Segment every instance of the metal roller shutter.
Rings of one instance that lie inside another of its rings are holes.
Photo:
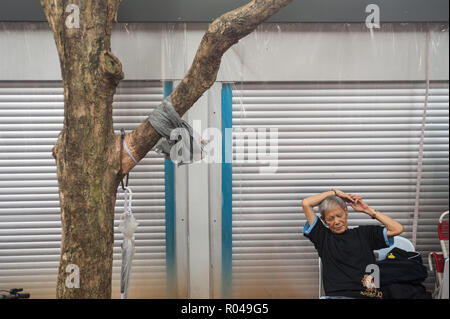
[[[60,82],[0,82],[0,289],[19,287],[30,293],[32,298],[54,298],[56,294],[56,277],[59,260],[61,232],[60,225],[60,215],[55,162],[51,154],[51,150],[62,127],[63,119],[63,90]],[[129,185],[133,192],[133,212],[139,224],[136,234],[136,253],[134,258],[130,289],[130,298],[141,298],[164,297],[166,293],[164,163],[164,159],[150,151],[133,170],[130,174]],[[127,132],[137,127],[160,102],[163,97],[163,90],[160,82],[132,81],[122,81],[114,98],[114,128],[118,135],[123,127]],[[119,187],[116,204],[115,225],[115,236],[113,270],[113,298],[120,297],[120,278],[122,234],[117,230],[120,215],[123,211],[123,194]]]
[[[316,298],[318,294],[318,257],[312,243],[300,233],[305,221],[301,206],[301,200],[311,195],[335,188],[348,192],[361,194],[369,204],[399,221],[406,227],[403,235],[411,240],[420,133],[425,94],[425,84],[397,83],[379,83],[257,84],[234,84],[233,91],[232,237],[232,296],[237,297],[276,297]],[[425,258],[430,250],[440,250],[435,227],[440,213],[448,209],[448,83],[433,83],[430,91],[425,135],[422,183],[420,198],[420,215],[417,248]],[[276,128],[278,133],[277,169],[275,174],[260,173],[260,168],[268,165],[259,161],[258,152],[262,150],[269,154],[270,128]],[[350,207],[349,226],[377,224],[365,214],[352,212]],[[427,289],[432,290],[434,277],[432,274],[427,281]],[[258,143],[263,135],[268,139],[261,147]],[[258,136],[258,127],[267,131]]]

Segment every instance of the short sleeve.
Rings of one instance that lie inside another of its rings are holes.
[[[387,235],[387,228],[384,227],[383,230],[383,234],[387,247],[389,247],[393,245],[394,243],[394,238],[392,237],[389,238]]]
[[[328,229],[323,225],[318,216],[316,216],[316,217],[312,224],[310,226],[308,222],[307,221],[305,225],[304,226],[302,231],[305,237],[306,237],[315,245],[316,249],[320,252],[320,247],[323,242],[326,235],[326,233]]]
[[[392,245],[393,243],[393,239],[387,237],[387,231],[385,227],[377,226],[360,226],[359,229],[361,233],[367,240],[371,248],[371,249],[376,250],[388,247]]]

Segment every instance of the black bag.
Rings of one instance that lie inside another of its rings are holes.
[[[416,252],[409,252],[396,247],[390,250],[385,259],[376,263],[378,265],[380,272],[380,288],[383,293],[383,299],[431,299],[431,294],[427,292],[425,288],[422,284],[428,276],[427,268],[423,265],[420,253]]]

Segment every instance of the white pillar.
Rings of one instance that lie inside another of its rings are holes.
[[[201,162],[189,164],[187,167],[188,191],[188,215],[187,219],[188,235],[188,256],[189,272],[188,297],[193,299],[210,298],[211,294],[210,284],[211,280],[210,275],[210,249],[209,206],[209,191],[208,164]],[[208,104],[207,93],[205,96],[201,97],[187,113],[187,120],[190,125],[194,127],[193,121],[200,121],[201,125],[201,132],[208,127]]]

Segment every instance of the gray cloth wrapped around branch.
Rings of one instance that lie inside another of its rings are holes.
[[[168,159],[173,161],[179,165],[186,164],[202,159],[203,155],[203,150],[206,144],[194,131],[190,125],[179,116],[168,97],[149,115],[149,120],[151,124],[162,137],[155,146],[154,149],[157,153],[162,154]]]

